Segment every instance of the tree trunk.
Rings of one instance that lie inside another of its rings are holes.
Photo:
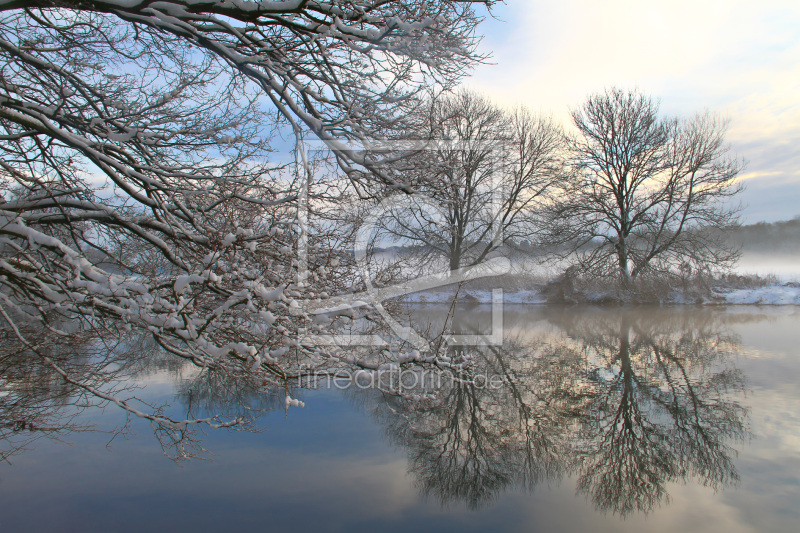
[[[617,248],[618,261],[620,270],[620,274],[623,285],[627,288],[632,284],[632,278],[629,266],[627,246],[624,237],[620,235],[616,248]]]
[[[462,246],[463,238],[457,234],[452,236],[451,241],[449,261],[449,267],[451,272],[459,269],[460,267],[462,252]]]
[[[458,270],[460,267],[460,255],[457,251],[450,255],[449,261],[449,265],[451,272]]]

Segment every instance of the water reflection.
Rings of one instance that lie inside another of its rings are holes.
[[[29,449],[31,444],[40,439],[63,440],[78,432],[103,432],[110,443],[119,435],[128,436],[136,412],[147,412],[152,432],[165,455],[175,460],[204,457],[208,455],[202,444],[202,433],[196,425],[173,424],[169,415],[178,410],[198,420],[196,416],[242,418],[235,430],[255,430],[257,415],[275,407],[276,399],[257,382],[208,370],[200,371],[184,361],[167,354],[148,335],[126,336],[112,344],[90,331],[58,336],[40,327],[26,326],[25,337],[39,339],[33,347],[24,345],[5,330],[0,332],[0,461],[7,461],[13,456]],[[95,408],[114,404],[115,400],[123,403],[127,420],[114,427],[95,427]],[[168,398],[152,401],[142,384],[157,375],[166,375],[170,390],[177,384],[177,403]],[[64,323],[52,325],[64,329]]]
[[[410,460],[409,469],[416,479],[421,490],[445,503],[457,500],[463,500],[474,509],[492,500],[499,491],[516,484],[532,488],[541,482],[558,479],[568,470],[571,444],[568,428],[587,404],[587,399],[577,384],[581,362],[577,353],[568,353],[559,361],[533,354],[520,344],[503,347],[476,348],[448,347],[451,357],[470,355],[474,365],[471,369],[476,375],[501,377],[500,386],[494,387],[484,380],[448,380],[430,402],[412,402],[394,396],[378,407],[379,415],[393,441],[408,448]]]
[[[99,347],[93,344],[89,338],[75,334],[66,341],[46,332],[41,328],[23,330],[28,337],[38,339],[36,357],[7,330],[0,331],[0,462],[7,461],[13,456],[26,450],[34,442],[42,438],[58,439],[75,432],[91,430],[91,425],[78,419],[78,415],[89,403],[83,390],[70,381],[63,379],[60,370],[84,376],[86,385],[97,388],[122,388],[118,381],[122,367],[115,362],[114,348],[107,346]]]
[[[578,437],[580,464],[578,490],[588,495],[599,509],[615,511],[623,515],[633,511],[649,511],[667,497],[666,483],[690,479],[717,488],[739,479],[732,460],[731,441],[743,437],[745,411],[738,401],[744,390],[744,377],[733,365],[731,356],[736,350],[736,341],[720,331],[713,320],[696,321],[697,317],[645,315],[632,311],[576,322],[573,317],[561,317],[561,325],[568,334],[580,340],[587,362],[586,385],[592,392],[592,401],[584,416]]]
[[[244,420],[242,427],[236,429],[257,430],[257,419],[267,413],[283,407],[285,396],[274,389],[263,386],[263,382],[256,378],[250,379],[240,376],[234,377],[218,371],[206,370],[195,375],[190,379],[183,380],[178,386],[177,397],[186,408],[185,418],[201,418],[223,414],[227,417]]]
[[[502,346],[443,346],[440,360],[454,369],[417,392],[351,386],[345,394],[369,410],[392,442],[407,451],[407,469],[421,493],[442,504],[464,502],[471,510],[487,506],[505,492],[520,488],[527,490],[556,482],[570,483],[599,510],[624,516],[648,512],[669,501],[670,484],[683,481],[722,489],[738,479],[732,446],[746,435],[745,379],[734,363],[741,343],[726,327],[732,317],[712,310],[674,309],[598,309],[541,307],[507,309]],[[69,365],[71,375],[85,375],[97,389],[132,387],[159,376],[168,376],[169,396],[178,400],[162,411],[179,419],[221,415],[250,421],[238,429],[258,430],[258,416],[285,408],[285,391],[267,388],[261,380],[209,370],[192,370],[160,352],[145,336],[111,348],[76,339],[74,346],[43,345],[39,348],[59,365]],[[4,395],[0,396],[0,441],[6,443],[3,459],[22,449],[39,435],[55,436],[82,429],[74,415],[93,400],[62,379],[52,368],[9,344],[1,344],[0,373]],[[493,327],[490,309],[457,309],[454,317],[443,309],[414,310],[417,331],[488,335]],[[196,457],[204,451],[195,428],[153,424],[153,428],[166,454],[176,458]],[[312,382],[286,378],[286,389],[299,398],[298,384]],[[411,371],[430,370],[432,365],[410,360],[403,365]],[[365,367],[383,368],[376,361],[361,360]],[[148,399],[157,409],[164,398]]]
[[[745,435],[745,409],[740,403],[746,382],[731,357],[737,350],[737,342],[711,313],[642,312],[638,310],[578,311],[571,309],[551,312],[546,320],[557,329],[507,337],[502,347],[447,347],[450,359],[473,361],[468,370],[476,376],[498,376],[501,387],[486,386],[486,380],[447,379],[431,400],[420,402],[397,397],[374,396],[373,411],[394,442],[409,449],[409,468],[422,492],[443,502],[464,501],[473,509],[492,501],[503,490],[515,485],[530,489],[543,482],[576,476],[578,492],[589,497],[597,509],[626,515],[632,512],[648,512],[668,500],[667,483],[691,480],[717,489],[738,480],[731,444]],[[476,324],[474,312],[462,319],[456,315],[453,329],[463,333]]]

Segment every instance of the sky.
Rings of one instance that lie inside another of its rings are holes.
[[[787,220],[800,214],[800,3],[796,0],[653,0],[636,2],[629,0],[547,0],[508,0],[492,8],[493,18],[487,18],[479,29],[485,36],[479,51],[493,55],[487,64],[478,66],[464,85],[487,95],[502,105],[511,106],[521,104],[567,123],[569,110],[580,105],[587,96],[610,87],[635,88],[660,100],[663,114],[689,117],[706,109],[730,120],[727,138],[734,154],[748,163],[740,177],[744,182],[742,222]]]

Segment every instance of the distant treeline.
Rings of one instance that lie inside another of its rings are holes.
[[[733,231],[731,237],[738,244],[742,246],[743,251],[786,253],[800,253],[800,214],[790,220],[771,223],[763,222],[747,225],[743,225]]]
[[[744,252],[759,252],[800,254],[800,214],[789,220],[770,223],[764,222],[740,226],[729,231],[729,237],[735,245],[740,246]],[[515,251],[536,255],[545,255],[564,251],[565,246],[545,245],[533,243],[527,239],[511,240],[502,247],[506,255]],[[398,255],[413,255],[429,251],[427,247],[416,245],[376,247],[374,252],[390,253]]]

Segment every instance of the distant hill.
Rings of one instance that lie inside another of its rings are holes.
[[[742,226],[734,230],[731,234],[731,238],[738,244],[742,246],[743,252],[796,253],[800,253],[800,214],[791,220],[771,223],[763,222]]]

